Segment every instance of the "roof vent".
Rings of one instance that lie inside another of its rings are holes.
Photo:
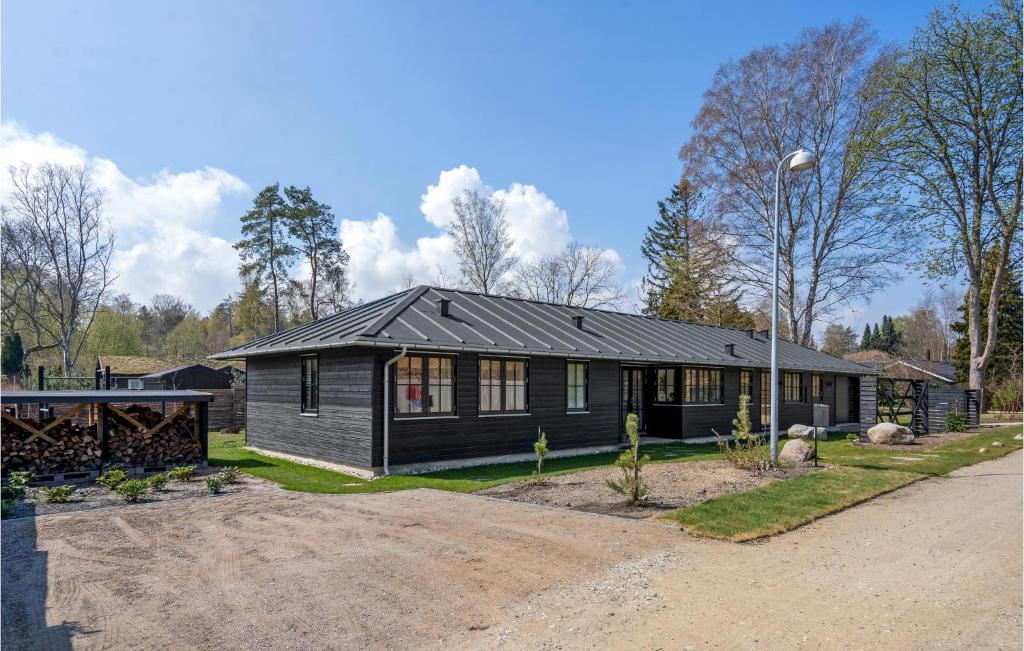
[[[436,300],[437,310],[438,314],[443,317],[449,317],[450,306],[451,300],[446,298],[441,298]]]
[[[755,333],[754,329],[745,329],[744,331],[748,336],[749,338],[753,339]]]
[[[727,355],[732,357],[735,356],[735,344],[724,344],[725,351]]]
[[[583,326],[584,316],[582,315],[573,315],[571,318],[576,328],[582,330]]]

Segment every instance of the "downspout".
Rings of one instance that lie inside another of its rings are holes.
[[[384,375],[383,426],[383,476],[389,475],[389,425],[391,413],[390,404],[390,368],[395,362],[407,355],[407,346],[403,345],[401,351],[385,363],[384,370]]]

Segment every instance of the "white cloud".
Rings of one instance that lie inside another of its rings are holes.
[[[34,166],[47,162],[65,165],[91,165],[96,186],[104,195],[104,213],[115,233],[116,243],[111,265],[118,276],[112,290],[131,294],[135,300],[147,301],[155,293],[171,293],[179,296],[201,310],[207,310],[238,288],[237,271],[238,257],[230,243],[209,233],[208,229],[218,217],[222,200],[228,195],[250,193],[250,187],[239,178],[223,170],[211,167],[179,173],[163,170],[148,178],[133,179],[124,174],[112,160],[89,155],[85,150],[48,133],[34,134],[15,123],[7,122],[0,131],[0,169],[26,164]],[[0,175],[0,191],[8,192],[9,181],[5,172]]]
[[[440,172],[437,184],[429,185],[421,198],[420,209],[426,221],[437,228],[437,235],[419,238],[413,246],[407,246],[401,240],[390,216],[379,214],[372,220],[341,220],[341,235],[344,246],[351,256],[351,272],[358,298],[368,300],[401,287],[406,278],[411,277],[418,283],[432,282],[442,273],[451,278],[458,277],[458,263],[453,253],[453,243],[443,230],[454,218],[450,202],[467,190],[476,191],[494,201],[504,201],[515,256],[526,259],[557,251],[571,240],[567,214],[535,186],[514,183],[505,189],[495,190],[485,183],[476,168],[461,166]],[[618,253],[608,250],[619,265]]]

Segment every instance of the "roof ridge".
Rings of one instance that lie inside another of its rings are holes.
[[[375,337],[396,318],[424,294],[432,288],[428,285],[420,285],[405,291],[409,294],[394,306],[369,325],[359,336],[368,336]],[[389,298],[399,295],[393,294]]]

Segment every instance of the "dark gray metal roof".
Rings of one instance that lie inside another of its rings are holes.
[[[501,354],[521,354],[587,358],[605,358],[647,363],[686,364],[744,367],[768,367],[770,362],[770,344],[766,338],[747,331],[603,310],[583,308],[424,286],[417,287],[210,356],[217,360],[286,352],[309,351],[340,346],[373,346],[394,349],[404,345],[413,350],[466,351]],[[780,366],[786,369],[860,374],[878,374],[876,370],[789,342],[779,341]],[[436,303],[443,298],[449,300],[449,317],[440,316]],[[582,329],[575,327],[573,316],[584,316]],[[732,355],[725,346],[732,345]]]
[[[1,404],[61,403],[115,403],[178,402],[210,402],[213,394],[190,390],[90,390],[86,391],[4,391],[0,397]]]

